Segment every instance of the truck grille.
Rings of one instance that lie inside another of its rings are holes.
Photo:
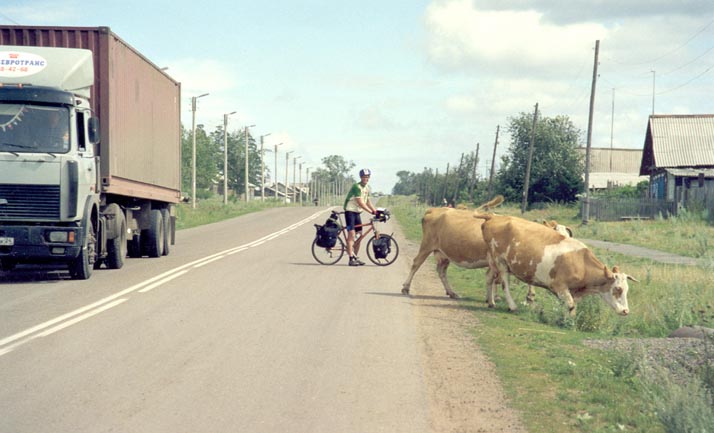
[[[0,185],[0,219],[39,219],[44,220],[60,218],[60,187],[55,185],[6,185]]]

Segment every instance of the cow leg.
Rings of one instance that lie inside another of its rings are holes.
[[[503,286],[503,290],[505,295],[509,310],[514,313],[517,309],[517,307],[511,296],[509,286],[509,275],[508,269],[503,266],[498,266],[498,271],[501,282]]]
[[[446,293],[450,298],[454,299],[458,299],[459,297],[452,289],[448,281],[447,276],[447,271],[450,261],[446,256],[437,252],[435,255],[437,263],[437,272],[441,280],[444,287]]]
[[[403,283],[402,294],[409,295],[410,291],[410,286],[413,278],[416,273],[421,266],[432,251],[424,250],[420,249],[416,257],[414,258],[412,266],[409,274],[407,280]]]
[[[527,302],[529,305],[534,303],[535,299],[535,291],[532,285],[528,284]]]
[[[495,304],[494,293],[497,291],[496,286],[499,282],[499,278],[498,271],[493,268],[489,266],[486,272],[487,298],[486,300],[489,308],[494,308]]]
[[[566,304],[569,310],[570,317],[575,317],[576,313],[576,305],[572,296],[568,288],[566,287],[556,291],[558,298]]]

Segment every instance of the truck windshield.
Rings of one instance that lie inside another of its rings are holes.
[[[69,151],[69,136],[70,126],[68,109],[63,107],[54,107],[0,103],[0,152],[21,152],[65,153]]]

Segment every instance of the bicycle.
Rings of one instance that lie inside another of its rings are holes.
[[[378,216],[372,217],[369,223],[359,224],[355,227],[362,227],[363,231],[355,241],[362,239],[374,230],[374,235],[369,240],[366,246],[367,256],[372,263],[379,266],[386,266],[395,262],[399,254],[399,247],[397,242],[392,235],[380,233],[378,229],[375,225],[375,222],[386,222],[390,217],[388,210],[378,211]],[[313,256],[317,262],[323,265],[332,265],[336,263],[345,255],[348,232],[343,222],[344,212],[338,212],[332,211],[332,216],[337,222],[339,226],[339,230],[334,247],[327,248],[317,245],[318,240],[317,236],[313,241],[311,249]],[[385,257],[377,257],[375,250],[374,243],[379,240],[380,245],[386,237],[389,246],[386,250]],[[319,229],[320,225],[315,224],[315,227]]]

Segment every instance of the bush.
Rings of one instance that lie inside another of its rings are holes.
[[[671,433],[691,432],[696,433],[714,431],[714,403],[712,391],[695,378],[691,380],[678,380],[662,367],[651,366],[645,369],[643,384],[648,395],[655,405],[657,416],[662,423],[666,432]]]

